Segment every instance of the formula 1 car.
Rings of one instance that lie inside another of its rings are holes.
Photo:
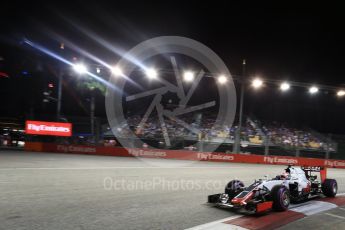
[[[233,180],[229,182],[225,188],[225,193],[216,194],[208,196],[208,202],[215,204],[218,206],[236,209],[243,209],[251,213],[258,213],[270,210],[281,211],[287,210],[291,202],[299,202],[315,196],[323,194],[328,197],[335,197],[338,189],[336,180],[326,178],[326,168],[320,167],[296,167],[288,166],[282,174],[270,179],[266,178],[264,179],[255,180],[254,183],[247,187],[246,188],[241,180]],[[317,177],[318,172],[320,175],[320,181]]]

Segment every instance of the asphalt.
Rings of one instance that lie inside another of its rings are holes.
[[[142,160],[134,158],[82,155],[42,153],[7,151],[0,151],[0,229],[127,229],[184,229],[236,215],[228,210],[217,209],[206,204],[207,195],[222,192],[224,187],[229,180],[236,178],[243,180],[245,184],[252,183],[255,178],[262,178],[266,175],[272,177],[283,172],[284,166],[274,166],[247,164],[199,162],[156,159]],[[338,180],[339,186],[339,192],[345,192],[345,171],[337,169],[329,169],[329,176]]]
[[[345,229],[345,206],[344,206],[333,209],[313,215],[304,218],[288,224],[284,226],[279,228],[279,230],[305,229],[307,228],[315,230],[321,230],[325,229],[332,230],[338,230]]]

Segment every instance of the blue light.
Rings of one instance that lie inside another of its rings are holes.
[[[75,64],[54,53],[48,49],[47,49],[44,47],[34,43],[31,41],[27,39],[25,39],[24,42],[34,48],[40,51],[53,58],[73,67]],[[85,73],[92,77],[96,80],[111,88],[115,90],[117,90],[119,89],[115,86],[111,84],[107,81],[96,75],[88,71]]]

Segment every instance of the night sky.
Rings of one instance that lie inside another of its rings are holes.
[[[55,62],[22,44],[22,38],[28,38],[57,52],[60,40],[67,40],[92,54],[109,63],[115,63],[119,59],[118,55],[103,47],[82,32],[87,31],[109,42],[114,46],[125,51],[144,40],[158,36],[167,35],[185,36],[203,43],[214,51],[224,60],[232,74],[241,75],[241,60],[246,58],[248,76],[260,75],[264,78],[296,81],[300,82],[325,84],[340,87],[345,86],[343,74],[345,59],[345,16],[341,6],[319,7],[321,8],[264,6],[258,7],[236,6],[226,1],[122,1],[111,1],[107,3],[79,1],[69,2],[13,2],[8,3],[4,0],[1,4],[1,15],[0,58],[0,71],[9,73],[10,79],[0,79],[2,107],[0,116],[25,117],[33,104],[38,106],[37,99],[41,93],[41,87],[48,82],[41,77],[54,75]],[[289,95],[281,95],[274,89],[268,89],[262,93],[247,92],[245,113],[254,114],[261,119],[280,120],[305,124],[323,132],[345,133],[341,127],[345,127],[344,101],[334,97],[333,92],[322,92],[316,98],[312,98],[304,93],[297,90]],[[66,44],[66,56],[82,58],[82,55],[70,50]],[[78,110],[71,112],[77,115],[87,115],[81,104]],[[37,112],[54,113],[54,104],[49,108],[43,108]],[[99,107],[98,116],[105,116],[104,105]],[[65,105],[65,110],[73,105],[76,101],[68,100]],[[33,76],[23,76],[24,69]]]

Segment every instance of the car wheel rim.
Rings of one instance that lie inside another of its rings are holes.
[[[334,184],[333,189],[333,193],[336,194],[337,192],[337,186],[338,185]]]
[[[290,201],[288,194],[286,192],[284,193],[283,194],[283,198],[282,196],[284,206],[287,207],[289,205]]]

